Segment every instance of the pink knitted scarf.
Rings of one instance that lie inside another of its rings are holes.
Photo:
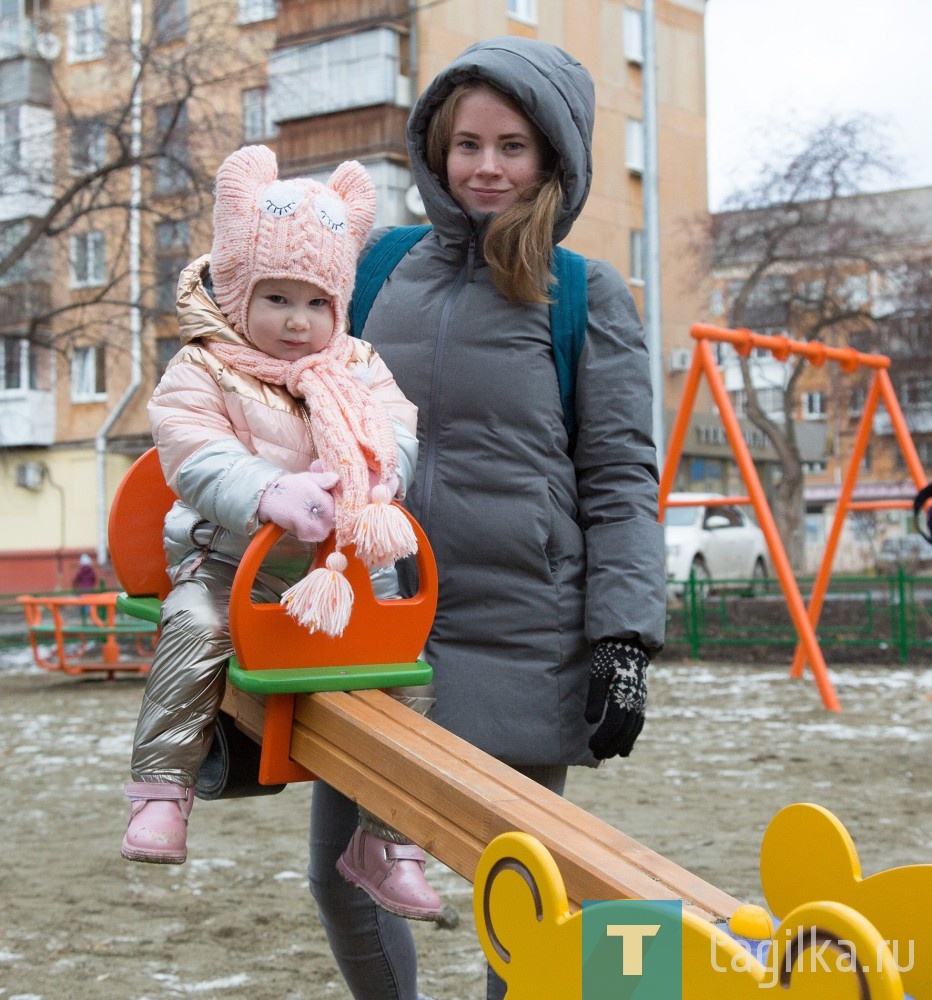
[[[334,489],[336,550],[327,560],[327,570],[317,569],[282,597],[291,614],[313,631],[318,628],[333,635],[341,634],[349,617],[349,607],[334,608],[331,617],[323,604],[347,600],[346,595],[312,595],[308,588],[321,582],[314,573],[341,574],[347,563],[339,550],[354,543],[357,556],[369,567],[391,564],[417,550],[413,532],[401,511],[392,507],[389,486],[398,462],[397,445],[388,412],[373,398],[367,387],[346,368],[354,349],[346,334],[338,334],[319,352],[294,362],[279,360],[248,346],[211,340],[207,346],[219,360],[241,372],[268,383],[284,386],[296,398],[302,400],[308,413],[313,442],[324,469],[340,476]],[[370,468],[378,474],[379,482],[370,492]],[[345,580],[328,580],[333,587],[349,586]]]

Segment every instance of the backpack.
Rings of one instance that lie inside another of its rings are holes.
[[[566,430],[571,448],[575,440],[575,387],[577,366],[588,326],[588,296],[586,258],[559,246],[554,249],[552,272],[555,282],[550,310],[551,339]],[[371,307],[385,279],[412,247],[430,231],[430,225],[394,227],[381,237],[359,261],[355,287],[348,310],[352,336],[361,337]]]
[[[932,508],[928,511],[927,518],[926,530],[924,530],[921,522],[921,517],[922,509],[926,502],[932,499],[932,481],[916,494],[913,503],[913,508],[914,522],[918,532],[928,541],[932,544]]]

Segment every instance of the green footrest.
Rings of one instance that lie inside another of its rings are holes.
[[[235,656],[229,660],[228,675],[234,686],[249,693],[270,694],[309,693],[324,691],[342,691],[422,685],[432,680],[432,667],[423,661],[371,665],[329,666],[288,669],[248,670],[241,668]],[[124,593],[117,596],[117,609],[130,616],[159,625],[161,602],[157,597],[133,597]]]
[[[239,666],[235,656],[229,660],[228,677],[237,688],[251,693],[270,694],[309,693],[327,691],[343,691],[427,684],[432,680],[432,667],[423,661],[404,663],[285,669],[245,670]]]
[[[117,596],[116,605],[118,610],[130,616],[156,624],[160,624],[160,615],[161,601],[155,596],[143,597],[135,597],[122,593]]]

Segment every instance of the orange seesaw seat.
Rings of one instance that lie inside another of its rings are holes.
[[[408,599],[376,600],[366,568],[349,548],[346,576],[354,589],[355,599],[351,618],[341,638],[308,632],[278,604],[255,604],[251,597],[253,583],[265,557],[284,531],[275,524],[265,524],[254,536],[237,570],[230,601],[230,629],[235,654],[229,665],[229,679],[236,688],[266,697],[259,779],[263,785],[311,779],[313,775],[289,757],[296,693],[394,687],[427,683],[433,674],[429,665],[418,659],[428,636],[436,609],[438,582],[433,552],[420,525],[405,511],[417,539],[418,592]],[[112,565],[123,590],[117,605],[126,613],[158,624],[161,601],[171,589],[162,541],[163,518],[177,497],[166,483],[155,448],[144,453],[126,473],[115,494],[109,517],[109,543]],[[333,548],[332,538],[318,548],[314,565],[322,565]]]

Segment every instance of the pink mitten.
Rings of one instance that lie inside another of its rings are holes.
[[[338,481],[338,474],[322,471],[310,472],[284,475],[267,487],[260,500],[258,512],[261,521],[273,521],[304,542],[321,542],[333,531],[335,524],[335,514],[334,501],[330,491]]]

